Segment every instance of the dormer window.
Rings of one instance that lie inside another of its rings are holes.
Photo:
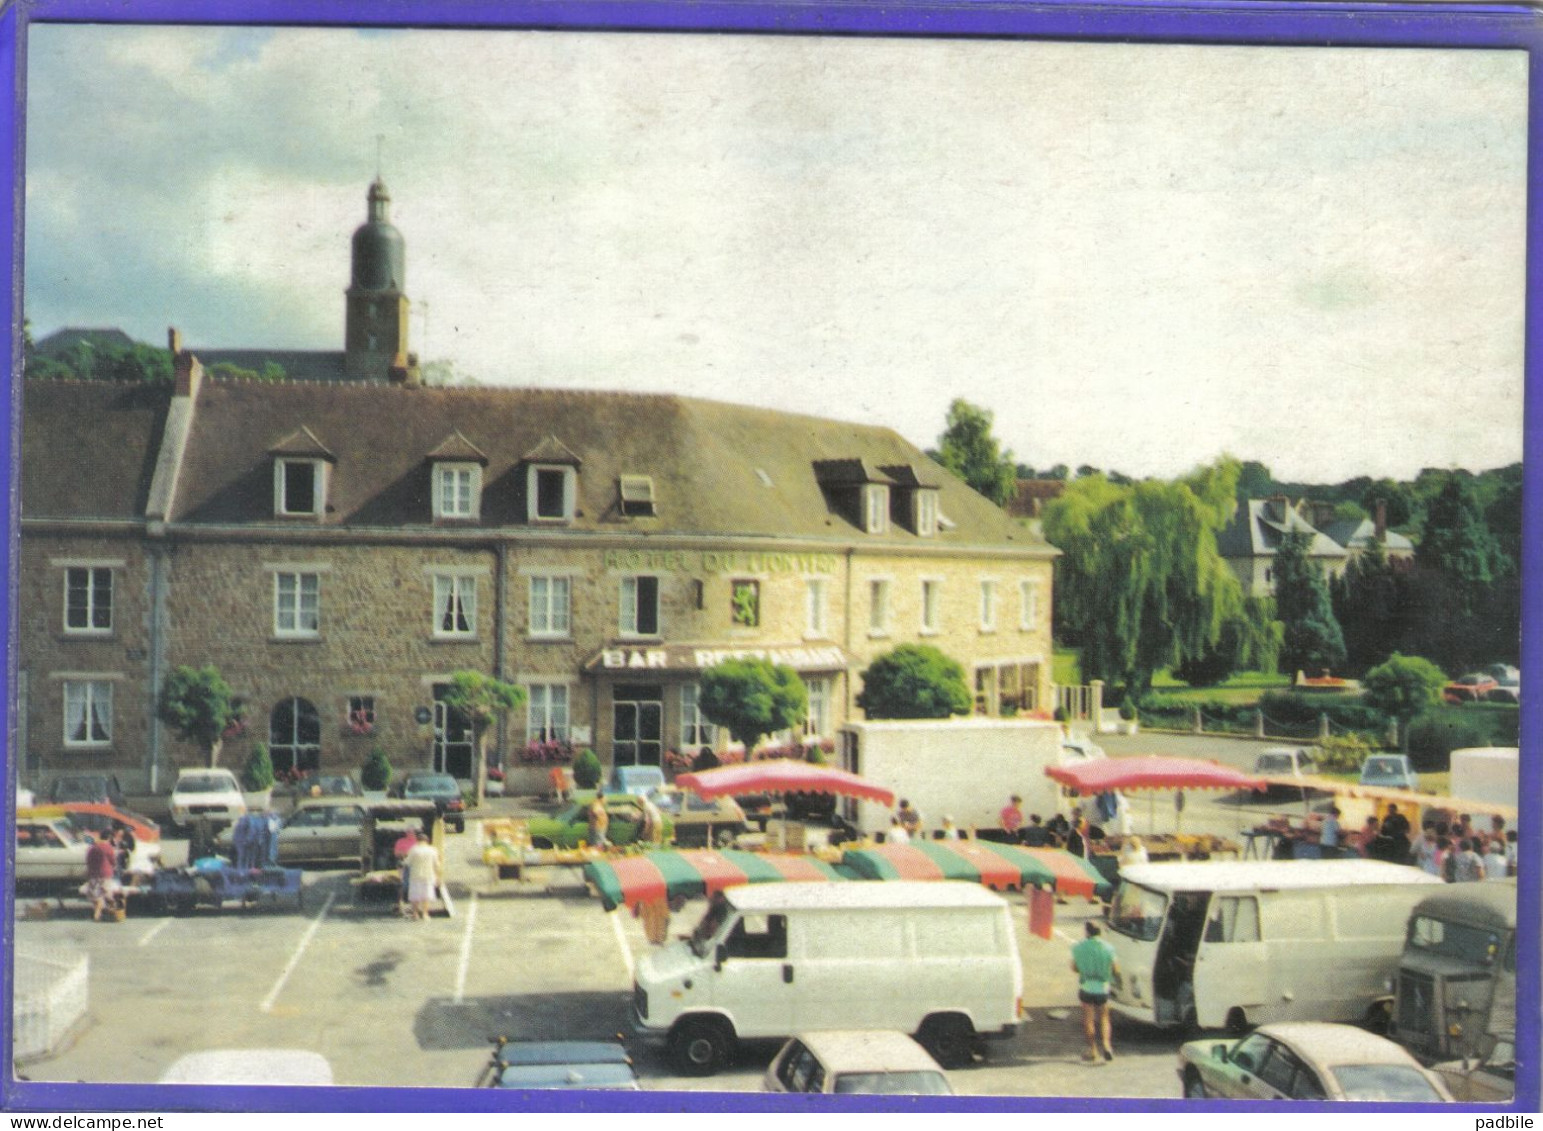
[[[936,490],[920,489],[913,492],[913,502],[914,512],[913,519],[914,529],[918,537],[935,537],[938,527],[938,494]]]
[[[459,431],[453,431],[427,456],[432,468],[431,495],[432,516],[434,520],[468,521],[479,519],[483,470],[488,461],[486,455]]]
[[[528,472],[529,517],[531,521],[554,522],[571,522],[575,514],[576,476],[572,467],[531,465]]]
[[[545,523],[571,523],[577,515],[577,474],[582,461],[556,437],[550,435],[521,458],[527,469],[526,491],[527,503],[527,521]]]
[[[474,463],[436,463],[433,473],[433,517],[437,519],[476,519],[480,513],[481,467]]]
[[[274,514],[279,517],[323,517],[327,510],[330,467],[335,458],[308,427],[302,426],[268,450],[273,459],[274,481]]]
[[[327,462],[316,459],[281,458],[275,461],[275,513],[280,516],[317,516],[324,512]]]
[[[622,475],[619,479],[619,494],[621,515],[628,517],[652,517],[656,515],[653,477],[641,475]]]
[[[870,534],[882,534],[887,530],[889,514],[889,491],[886,485],[869,483],[864,488],[865,531]]]

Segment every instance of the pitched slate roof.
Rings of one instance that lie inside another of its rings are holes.
[[[1276,553],[1287,530],[1307,532],[1312,538],[1307,552],[1310,557],[1345,558],[1347,551],[1310,524],[1294,507],[1282,500],[1250,499],[1239,505],[1232,520],[1217,537],[1218,551],[1223,558],[1233,559],[1272,556]]]
[[[1370,518],[1355,519],[1351,518],[1330,523],[1320,528],[1324,534],[1338,544],[1353,552],[1364,550],[1375,540],[1376,531],[1374,521]],[[1391,553],[1413,554],[1414,550],[1412,540],[1389,529],[1384,536],[1384,548]]]
[[[1048,544],[963,484],[890,429],[669,395],[537,389],[241,381],[205,378],[198,399],[176,499],[168,520],[188,524],[289,524],[273,518],[272,451],[304,429],[333,458],[326,523],[361,528],[430,527],[431,456],[454,434],[486,459],[480,517],[471,527],[487,529],[527,526],[525,462],[566,453],[579,460],[576,530],[735,535],[887,544],[980,545],[1053,553]],[[822,461],[850,461],[868,468],[912,467],[919,480],[940,485],[940,511],[952,524],[944,534],[924,540],[895,525],[885,535],[867,536],[829,502],[814,469]],[[627,518],[619,510],[620,476],[645,474],[653,479],[656,514]],[[90,448],[77,475],[92,478]]]
[[[22,517],[132,519],[142,518],[173,389],[169,382],[140,383],[29,380],[22,382],[23,418],[20,468]]]

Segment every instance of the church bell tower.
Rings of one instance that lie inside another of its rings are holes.
[[[346,294],[345,371],[351,379],[411,381],[416,375],[416,359],[408,354],[409,301],[405,293],[405,240],[389,220],[390,195],[384,182],[377,176],[368,191],[368,220],[353,233],[351,281]]]

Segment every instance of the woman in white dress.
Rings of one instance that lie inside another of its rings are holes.
[[[407,886],[411,917],[426,921],[429,917],[429,901],[434,898],[438,887],[440,862],[438,853],[431,841],[424,839],[417,842],[406,855],[404,863],[407,873]]]

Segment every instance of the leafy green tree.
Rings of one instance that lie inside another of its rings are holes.
[[[486,743],[493,726],[498,719],[524,705],[527,695],[523,688],[473,670],[460,670],[451,675],[448,688],[440,698],[450,708],[463,712],[471,722],[477,751],[475,777],[475,803],[480,807],[485,800],[487,775]]]
[[[1193,686],[1215,686],[1237,672],[1247,670],[1274,672],[1277,666],[1282,636],[1281,626],[1275,618],[1273,601],[1267,598],[1245,598],[1242,612],[1224,622],[1216,646],[1198,657],[1189,657],[1171,671],[1175,677]]]
[[[1241,463],[1236,489],[1237,498],[1241,500],[1266,498],[1277,493],[1271,470],[1261,462],[1250,460]]]
[[[700,676],[699,710],[709,721],[725,727],[735,741],[743,743],[747,757],[763,736],[794,726],[806,718],[808,709],[807,689],[793,668],[762,659],[728,659],[704,670]]]
[[[1331,595],[1335,616],[1341,626],[1346,652],[1346,671],[1357,676],[1395,652],[1408,630],[1411,618],[1411,596],[1406,573],[1395,567],[1380,542],[1373,541],[1367,548],[1353,558],[1342,575],[1331,584]]]
[[[225,729],[240,718],[240,705],[234,698],[230,688],[214,665],[201,667],[179,666],[170,673],[163,684],[158,703],[158,715],[181,740],[196,744],[204,754],[207,766],[217,767]]]
[[[979,493],[999,505],[1004,505],[1016,491],[1016,466],[1010,451],[1002,449],[992,433],[993,413],[961,399],[955,399],[949,407],[946,427],[939,440],[938,462],[962,479]]]
[[[1080,645],[1082,677],[1125,684],[1127,696],[1138,699],[1149,690],[1154,672],[1201,657],[1218,647],[1224,625],[1245,615],[1242,587],[1217,550],[1216,539],[1236,508],[1237,462],[1225,458],[1176,481],[1145,480],[1121,486],[1098,475],[1075,480],[1045,510],[1044,529],[1047,539],[1064,552],[1056,564],[1056,611],[1063,633]]]
[[[1308,556],[1314,535],[1294,528],[1284,535],[1277,549],[1273,567],[1277,618],[1283,626],[1281,658],[1289,671],[1306,671],[1314,674],[1323,669],[1334,669],[1345,663],[1346,651],[1342,631],[1334,615],[1327,581],[1323,569]]]
[[[1395,652],[1383,663],[1369,670],[1362,680],[1363,700],[1367,705],[1383,711],[1404,724],[1439,702],[1441,690],[1447,679],[1440,668],[1423,657],[1403,655]]]
[[[961,665],[932,645],[903,644],[880,656],[862,674],[863,686],[855,701],[870,719],[944,718],[969,713],[973,700]]]

